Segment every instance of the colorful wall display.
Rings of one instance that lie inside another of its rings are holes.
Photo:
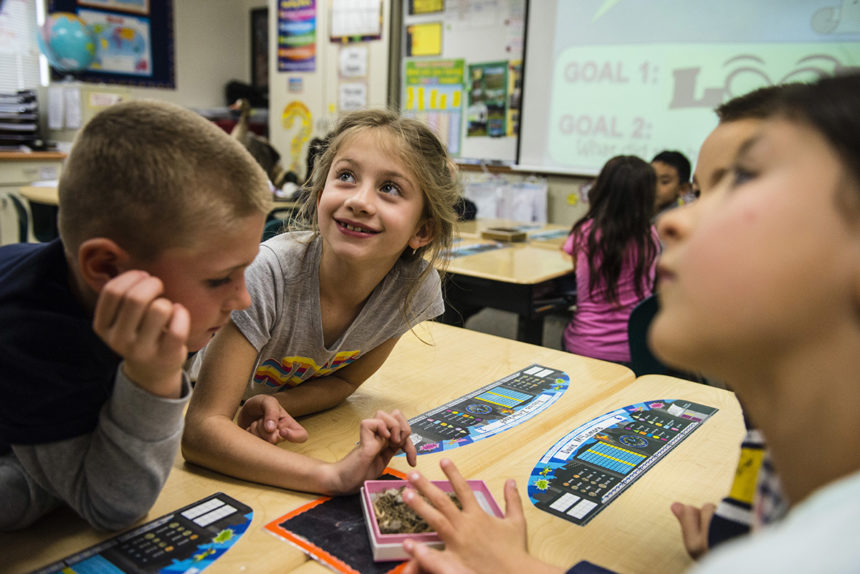
[[[403,113],[408,116],[417,118],[428,124],[448,147],[449,154],[458,155],[460,148],[460,138],[465,62],[464,58],[452,60],[406,60],[404,73],[405,81],[403,99]]]
[[[73,72],[75,79],[85,82],[121,84],[140,87],[175,89],[174,25],[173,0],[163,0],[156,2],[145,0],[50,0],[48,7],[48,13],[61,12],[74,13],[85,22],[95,39],[96,47],[94,57],[86,70]],[[52,70],[52,78],[56,80],[64,78],[68,73]]]
[[[278,4],[277,39],[277,50],[278,72],[312,72],[316,70],[316,29],[317,25],[316,10],[316,0],[279,0]]]

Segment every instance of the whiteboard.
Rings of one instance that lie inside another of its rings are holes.
[[[400,52],[400,107],[403,114],[420,119],[432,127],[457,161],[467,163],[513,164],[516,160],[519,125],[519,105],[522,81],[522,66],[527,0],[401,0],[403,17]]]
[[[760,87],[782,83],[809,81],[860,66],[860,2],[853,0],[672,0],[538,0],[529,5],[524,87],[518,170],[593,175],[614,155],[636,155],[647,161],[663,150],[680,150],[693,162],[704,139],[717,123],[715,106]]]

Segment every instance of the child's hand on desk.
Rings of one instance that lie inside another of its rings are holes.
[[[247,400],[242,407],[237,418],[237,425],[246,430],[275,445],[284,440],[298,443],[305,442],[308,438],[308,433],[294,418],[290,416],[276,398],[270,395],[256,395]]]
[[[122,368],[129,379],[152,394],[165,397],[177,398],[181,392],[182,368],[187,356],[187,341],[190,329],[190,317],[186,308],[163,297],[163,285],[161,280],[139,269],[122,273],[108,281],[101,290],[95,308],[93,323],[94,330],[108,346],[125,359]]]
[[[407,421],[397,409],[389,413],[378,410],[374,418],[361,421],[359,443],[348,455],[333,465],[334,474],[331,478],[331,490],[333,494],[345,494],[357,491],[364,481],[378,478],[393,456],[401,450],[405,452],[408,463],[412,466],[417,465],[417,452],[410,438],[411,430]]]
[[[430,502],[409,489],[403,493],[403,500],[412,508],[436,531],[445,543],[444,552],[407,540],[403,545],[412,558],[404,570],[404,574],[427,572],[433,574],[451,573],[455,574],[480,573],[496,574],[509,573],[557,573],[563,571],[541,562],[528,554],[526,526],[521,500],[513,480],[505,481],[505,518],[493,517],[482,509],[467,483],[451,460],[443,459],[439,464],[449,479],[462,506],[461,511],[446,494],[417,472],[410,472],[408,479],[412,486]]]
[[[688,554],[694,559],[698,559],[708,551],[708,535],[710,523],[716,510],[715,505],[710,503],[704,505],[701,509],[691,505],[686,505],[676,501],[671,506],[671,510],[681,526],[683,541]]]

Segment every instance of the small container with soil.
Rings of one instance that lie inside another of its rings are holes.
[[[361,502],[375,561],[407,560],[408,556],[402,548],[402,542],[408,538],[441,549],[443,544],[436,533],[431,530],[427,523],[402,501],[402,493],[408,483],[402,480],[375,480],[365,482],[361,492]],[[489,513],[502,518],[503,514],[483,481],[469,479],[468,483],[482,508]],[[453,489],[448,481],[431,481],[438,487],[449,494],[459,507],[459,502],[454,494]]]

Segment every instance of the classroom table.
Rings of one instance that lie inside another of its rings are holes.
[[[58,237],[57,223],[59,199],[56,185],[34,185],[19,187],[19,194],[29,201],[33,230],[33,234],[36,239],[43,242],[52,240]]]
[[[59,202],[58,193],[58,189],[55,185],[41,186],[37,186],[23,186],[19,188],[20,194],[29,201],[52,206],[58,206]]]
[[[447,260],[445,290],[446,310],[442,321],[461,327],[470,314],[486,307],[517,313],[517,340],[542,345],[544,317],[548,312],[557,308],[563,294],[575,288],[573,266],[570,256],[557,249],[549,249],[535,246],[528,242],[514,242],[499,248],[468,255],[452,257]],[[455,246],[493,242],[489,240],[462,238]]]
[[[442,456],[450,457],[468,478],[485,479],[494,497],[503,505],[503,480],[515,477],[524,496],[529,472],[548,447],[571,429],[597,415],[638,400],[658,398],[686,398],[719,407],[721,411],[649,471],[589,524],[581,528],[544,512],[523,501],[529,527],[529,545],[536,556],[563,567],[583,558],[623,572],[679,572],[690,564],[668,506],[674,499],[694,503],[719,500],[729,489],[744,428],[739,408],[731,392],[664,376],[648,376],[635,381],[633,373],[623,366],[432,322],[424,322],[402,338],[385,364],[341,406],[301,419],[310,434],[308,443],[283,447],[331,461],[341,458],[356,443],[359,421],[381,410],[400,409],[408,419],[535,363],[567,372],[571,385],[556,403],[537,416],[503,433],[444,453],[419,455],[417,467],[431,479],[444,478],[437,464]],[[179,455],[167,483],[146,521],[220,491],[254,508],[254,519],[246,534],[205,572],[293,572],[311,574],[328,571],[290,544],[263,530],[263,526],[318,496],[240,481],[188,464]],[[24,531],[0,534],[5,572],[26,572],[111,537],[93,530],[68,510],[59,510]],[[396,457],[389,466],[405,473],[409,468],[403,457]]]
[[[481,239],[481,232],[491,227],[514,228],[527,232],[527,241],[535,246],[551,248],[557,248],[562,245],[566,237],[566,233],[561,233],[570,230],[570,226],[550,223],[523,222],[514,220],[490,218],[483,218],[473,220],[457,222],[455,229],[455,235],[462,238],[475,239]]]

